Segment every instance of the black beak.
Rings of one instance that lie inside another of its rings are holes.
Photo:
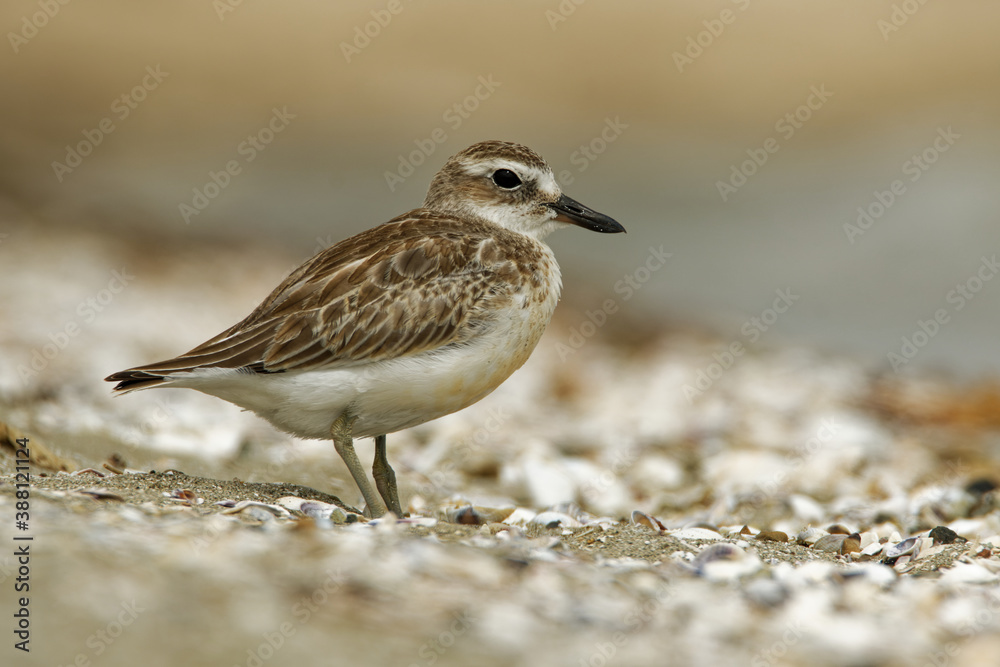
[[[546,205],[557,212],[556,220],[574,224],[593,231],[604,233],[620,233],[626,231],[624,227],[611,217],[597,212],[585,206],[565,195],[561,195],[557,201]]]

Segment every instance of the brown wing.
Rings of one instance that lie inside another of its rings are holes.
[[[137,383],[157,383],[165,373],[210,367],[269,372],[310,369],[401,357],[469,340],[526,279],[512,258],[519,244],[505,245],[503,235],[496,237],[496,229],[460,221],[424,210],[419,210],[346,240],[318,254],[293,272],[250,316],[228,330],[175,359],[123,371],[107,378],[122,383],[115,389],[138,388]]]

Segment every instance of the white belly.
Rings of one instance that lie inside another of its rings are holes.
[[[494,326],[465,346],[448,348],[397,359],[326,370],[269,374],[252,374],[216,370],[174,381],[170,385],[189,387],[218,397],[252,411],[283,430],[303,438],[329,439],[331,424],[346,411],[355,416],[354,436],[365,437],[391,433],[420,424],[467,407],[489,394],[525,362],[547,326],[558,298],[558,287],[549,297],[526,306],[527,299],[516,299],[509,311],[501,315]]]

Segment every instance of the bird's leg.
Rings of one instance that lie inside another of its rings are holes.
[[[375,437],[375,455],[372,470],[376,486],[389,511],[392,512],[402,519],[403,515],[399,501],[395,474],[388,461],[386,450],[386,435],[383,434]]]
[[[331,435],[334,442],[335,449],[347,466],[364,497],[366,504],[365,515],[371,518],[376,518],[385,514],[386,509],[382,502],[373,490],[353,446],[352,430],[356,417],[350,416],[345,412],[331,425]]]

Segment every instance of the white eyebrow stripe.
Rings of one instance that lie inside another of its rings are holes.
[[[558,198],[561,194],[561,190],[551,171],[547,169],[543,170],[533,166],[505,159],[501,158],[474,162],[465,166],[466,173],[473,175],[488,175],[499,169],[509,169],[520,175],[523,180],[536,182],[540,190],[553,198]]]

